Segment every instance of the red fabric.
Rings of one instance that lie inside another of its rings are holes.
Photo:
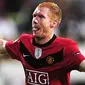
[[[20,42],[22,42],[31,55],[32,58],[35,59],[35,54],[34,56],[35,48],[38,47],[34,45],[33,42],[33,36],[29,34],[24,34],[22,35],[21,35],[19,39],[15,42],[10,42],[10,41],[6,43],[6,48],[8,52],[12,57],[13,58],[17,59],[17,60],[21,61],[22,64],[24,68],[25,72],[27,85],[35,84],[39,84],[42,85],[43,82],[44,84],[45,85],[70,85],[70,71],[75,70],[79,70],[79,65],[85,58],[81,53],[79,50],[78,46],[77,46],[76,42],[70,39],[58,37],[57,36],[55,40],[53,40],[53,42],[49,45],[44,47],[40,47],[42,50],[42,56],[38,59],[42,59],[50,55],[52,55],[59,52],[63,49],[63,60],[59,61],[61,62],[56,62],[55,64],[48,66],[50,65],[43,67],[45,66],[41,67],[37,68],[37,69],[30,65],[29,62],[27,62],[20,51]],[[56,58],[58,58],[61,56],[56,56]],[[36,62],[30,61],[34,63]],[[30,84],[28,84],[29,82]]]

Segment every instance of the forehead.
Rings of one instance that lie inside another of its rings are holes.
[[[49,8],[44,7],[38,8],[38,7],[34,10],[33,14],[41,14],[45,15],[49,13],[50,12]]]

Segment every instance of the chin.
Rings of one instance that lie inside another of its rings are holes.
[[[39,40],[42,40],[43,38],[44,37],[40,36],[35,35],[35,38]]]
[[[33,34],[35,38],[39,38],[41,36],[39,35]]]
[[[34,36],[37,38],[41,38],[41,36]]]
[[[38,39],[43,39],[44,37],[44,35],[43,34],[39,34],[33,33],[34,37]]]

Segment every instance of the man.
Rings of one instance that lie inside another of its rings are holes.
[[[60,8],[55,3],[51,2],[44,2],[40,4],[36,7],[36,8],[33,13],[32,26],[33,35],[31,34],[22,34],[19,38],[19,39],[13,42],[14,41],[6,41],[1,39],[0,42],[0,53],[5,55],[5,54],[9,53],[12,58],[21,61],[22,64],[25,72],[26,80],[26,85],[70,85],[70,71],[74,70],[85,71],[85,59],[84,57],[79,50],[77,45],[76,42],[70,39],[66,38],[57,37],[54,33],[54,29],[58,27],[61,21],[62,13]]]

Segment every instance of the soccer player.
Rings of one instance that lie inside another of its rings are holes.
[[[24,69],[26,80],[26,85],[70,85],[70,73],[72,70],[85,71],[85,58],[81,53],[78,47],[76,42],[70,39],[66,38],[59,37],[54,34],[54,29],[58,27],[61,21],[62,15],[61,9],[58,6],[58,5],[52,2],[42,2],[44,3],[40,3],[36,8],[33,13],[32,26],[32,28],[33,34],[27,34],[23,33],[16,41],[8,41],[1,39],[0,42],[0,54],[4,55],[8,53],[11,57],[11,58],[19,60],[22,64]]]

